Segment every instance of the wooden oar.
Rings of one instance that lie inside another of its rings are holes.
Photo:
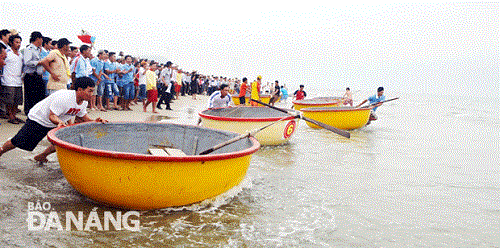
[[[366,108],[371,106],[376,105],[380,103],[383,103],[399,99],[399,97],[395,97],[397,98],[394,98],[386,100],[371,104],[363,106],[357,107],[355,108]]]
[[[303,120],[314,124],[328,130],[347,138],[350,138],[350,133],[344,130],[339,129],[321,122],[299,115],[299,118],[303,119]],[[250,100],[271,108],[282,112],[287,114],[291,116],[296,116],[296,114],[294,114],[284,109],[269,105],[263,102],[253,99]]]
[[[199,155],[205,155],[210,153],[216,150],[233,143],[240,140],[254,135],[260,131],[285,119],[289,118],[290,117],[286,116],[274,122],[268,124],[264,126],[253,130],[229,140],[219,144],[200,153]]]

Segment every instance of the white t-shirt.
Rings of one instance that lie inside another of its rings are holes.
[[[139,85],[146,85],[146,75],[144,74],[145,70],[145,68],[141,67],[140,68],[138,74],[139,72]]]
[[[36,104],[28,113],[28,118],[36,122],[45,127],[52,128],[57,127],[57,125],[51,122],[49,118],[50,112],[51,111],[60,118],[62,122],[67,122],[76,116],[81,117],[85,116],[87,113],[86,109],[87,109],[88,102],[84,100],[80,106],[76,102],[76,90],[66,90],[62,89],[55,92]]]
[[[171,76],[170,80],[176,82],[177,80],[177,73],[174,69],[171,74]]]
[[[160,78],[160,79],[164,79],[166,84],[170,82],[170,70],[169,68],[165,68],[161,71]],[[160,82],[163,82],[163,80],[160,80]]]
[[[3,69],[3,74],[1,80],[1,85],[5,86],[16,87],[22,87],[22,81],[21,77],[23,64],[23,59],[21,54],[17,55],[11,50],[7,50],[7,57],[5,58],[5,62],[6,64]]]
[[[208,108],[215,108],[228,107],[232,99],[229,93],[223,98],[221,98],[221,91],[216,91],[210,95],[208,104]]]

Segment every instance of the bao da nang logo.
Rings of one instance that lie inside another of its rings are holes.
[[[91,212],[76,211],[78,212],[67,211],[62,214],[54,210],[49,202],[38,202],[28,202],[28,216],[27,218],[28,230],[33,231],[51,230],[68,231],[76,230],[83,231],[100,231],[117,230],[140,231],[140,213],[137,211],[128,211],[124,212],[120,211],[106,211],[102,214],[98,214],[96,207]]]

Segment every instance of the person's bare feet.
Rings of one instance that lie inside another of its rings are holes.
[[[34,158],[35,161],[43,165],[43,163],[49,162],[48,161],[47,157],[42,154],[38,154],[40,155],[36,155]]]

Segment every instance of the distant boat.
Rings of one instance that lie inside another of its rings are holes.
[[[300,110],[304,108],[313,107],[328,107],[339,106],[341,103],[342,98],[340,97],[316,97],[314,98],[308,99],[296,100],[292,101],[294,107],[293,108],[297,110]]]
[[[359,108],[347,106],[340,107],[313,107],[305,108],[301,109],[304,117],[307,117],[329,125],[341,129],[348,130],[357,129],[365,126],[369,119],[371,110],[370,108]],[[315,128],[322,128],[318,126],[307,121],[308,126]]]
[[[255,138],[251,137],[243,139],[206,155],[195,155],[239,135],[229,132],[194,126],[165,123],[84,123],[51,130],[47,137],[56,147],[57,155],[62,172],[70,184],[81,193],[94,200],[105,204],[122,208],[143,210],[185,205],[202,201],[225,192],[240,183],[246,174],[252,154],[258,150],[260,145]],[[157,152],[163,155],[150,155]]]
[[[270,108],[264,107],[236,106],[238,107],[209,109],[203,111],[199,114],[202,121],[202,125],[206,127],[215,128],[235,132],[242,134],[255,129],[259,128],[288,116],[288,115],[279,111]],[[291,116],[257,133],[255,136],[262,145],[279,145],[289,140],[298,126],[299,118],[298,120]]]
[[[270,94],[262,94],[260,97],[260,101],[264,102],[265,103],[269,103],[271,96]],[[239,98],[237,94],[231,96],[233,101],[235,105],[239,105],[240,103]],[[246,104],[244,105],[250,106],[250,96],[246,96],[245,101]],[[280,95],[277,100],[278,102],[281,98],[281,97]],[[260,105],[258,106],[264,106],[262,105],[258,104]]]

